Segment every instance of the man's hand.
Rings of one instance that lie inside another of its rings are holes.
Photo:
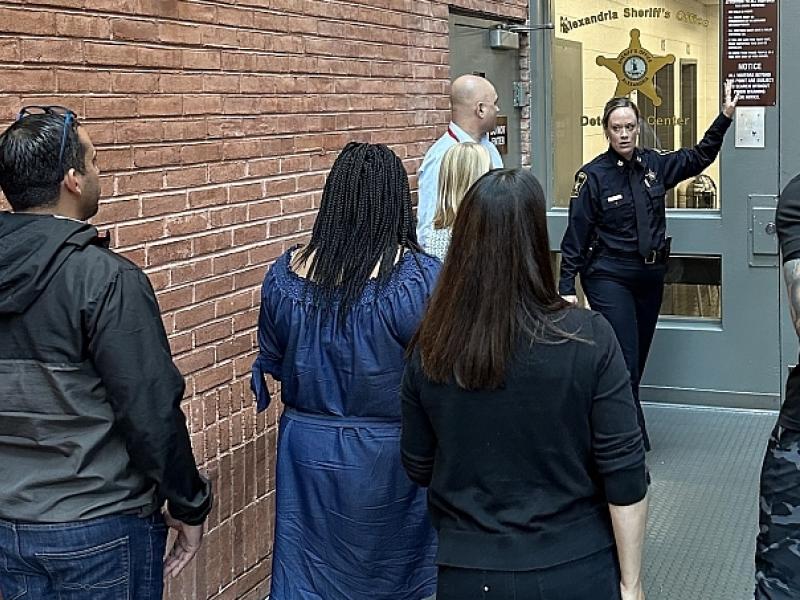
[[[172,517],[166,509],[164,512],[165,523],[171,528],[177,531],[177,535],[172,546],[164,560],[164,576],[176,577],[183,569],[194,557],[201,545],[203,534],[203,525],[188,525]]]
[[[723,114],[730,119],[732,119],[734,115],[736,106],[739,100],[739,91],[734,96],[732,89],[733,82],[729,79],[727,79],[724,84],[725,94],[723,109]]]
[[[578,295],[562,295],[563,299],[571,304],[575,305],[579,305],[579,300],[577,296]]]

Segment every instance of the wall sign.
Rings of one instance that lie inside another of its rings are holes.
[[[496,118],[496,124],[494,129],[489,134],[489,139],[497,148],[500,154],[503,155],[507,154],[508,150],[507,141],[507,137],[508,117],[504,115],[498,115]]]
[[[723,17],[722,70],[723,79],[732,79],[733,89],[740,94],[739,106],[776,106],[776,98],[778,55],[778,0],[724,0]]]

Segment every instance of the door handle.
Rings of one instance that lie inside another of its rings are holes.
[[[769,222],[765,227],[765,233],[769,235],[773,235],[776,233],[777,227],[776,229],[776,224],[773,222]]]

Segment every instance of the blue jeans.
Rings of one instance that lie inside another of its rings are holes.
[[[163,559],[166,545],[167,529],[161,514],[157,513],[144,519],[133,515],[117,515],[76,522],[44,524],[8,521],[0,519],[0,588],[3,600],[34,600],[47,599],[70,600],[161,600],[163,592]]]

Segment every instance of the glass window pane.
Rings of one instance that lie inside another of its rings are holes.
[[[664,316],[685,317],[720,321],[721,317],[721,256],[670,256],[666,275],[664,294],[660,314]]]
[[[696,144],[720,110],[719,41],[720,0],[662,0],[657,7],[647,0],[553,0],[556,28],[553,52],[553,108],[555,148],[555,206],[567,208],[576,170],[608,148],[602,128],[602,110],[606,101],[616,95],[629,95],[642,110],[639,145],[667,151]],[[667,194],[667,208],[672,209],[718,209],[719,166],[718,161],[697,178],[682,183]],[[650,70],[650,61],[661,57],[672,57],[655,71]]]

